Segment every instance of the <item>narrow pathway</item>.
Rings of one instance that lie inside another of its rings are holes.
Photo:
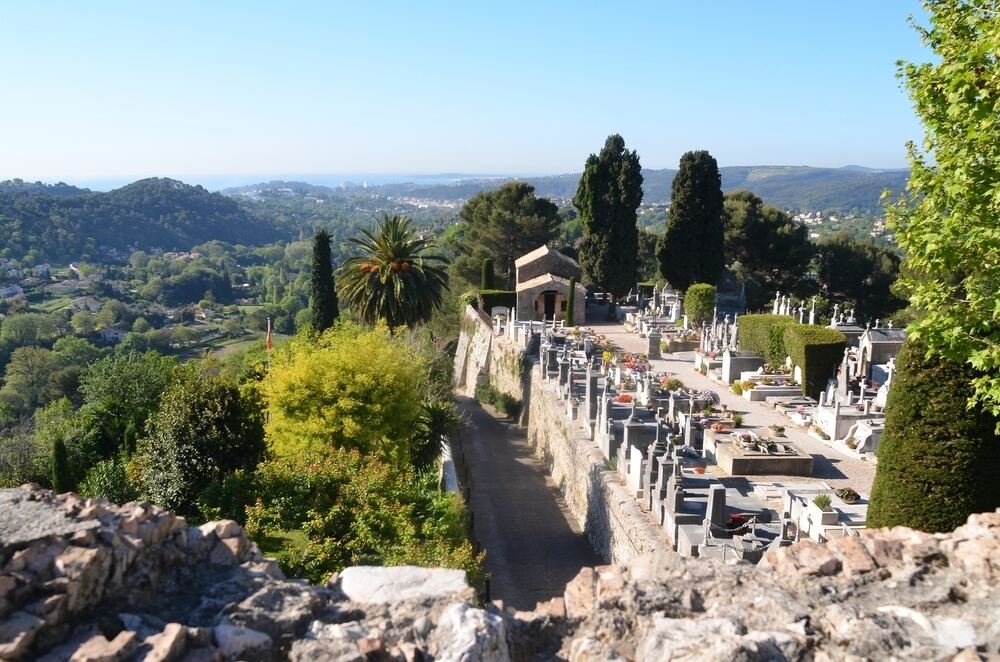
[[[544,465],[533,457],[523,430],[482,407],[474,399],[456,396],[458,406],[465,422],[461,431],[460,451],[468,471],[470,492],[470,506],[474,519],[474,537],[486,550],[486,568],[491,573],[490,596],[518,609],[532,609],[538,602],[562,595],[566,584],[584,567],[603,563],[574,522],[557,487],[548,476]]]

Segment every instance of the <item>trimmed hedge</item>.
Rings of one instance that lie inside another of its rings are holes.
[[[784,340],[784,331],[790,326],[798,324],[793,318],[781,315],[763,314],[742,315],[738,319],[738,341],[740,349],[754,352],[764,357],[767,362],[773,365],[782,365],[787,355]]]
[[[888,399],[885,429],[878,452],[878,463],[867,518],[868,527],[906,526],[929,532],[950,531],[965,523],[970,513],[991,511],[1000,506],[1000,452],[1000,440],[995,431],[995,419],[979,409],[970,410],[967,405],[972,391],[971,382],[979,375],[970,366],[927,356],[926,346],[910,339],[903,346],[898,356]]]
[[[638,283],[637,286],[639,293],[646,297],[651,297],[655,286],[655,281],[644,281]]]
[[[846,335],[833,329],[811,325],[793,324],[785,329],[783,334],[784,348],[794,365],[800,366],[803,394],[816,398],[826,387],[829,378],[833,375],[837,365],[841,363],[846,345]]]
[[[489,315],[493,307],[499,306],[508,308],[512,308],[516,307],[517,301],[516,291],[506,290],[481,290],[478,294],[478,301],[480,309]]]
[[[492,258],[484,258],[481,270],[481,282],[480,289],[488,291],[495,289],[495,277],[494,262]]]
[[[688,317],[689,325],[694,328],[711,319],[716,301],[716,287],[712,285],[703,283],[695,283],[689,287],[685,293],[684,302],[684,310]]]

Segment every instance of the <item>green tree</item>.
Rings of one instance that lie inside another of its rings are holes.
[[[187,369],[164,393],[158,409],[148,425],[149,435],[139,441],[133,460],[136,466],[142,496],[162,506],[187,515],[197,514],[197,497],[211,484],[239,469],[252,469],[258,462],[264,450],[262,410],[252,390],[241,392],[240,388],[220,377],[202,374],[198,369]]]
[[[971,411],[967,407],[978,372],[967,363],[960,363],[928,353],[926,344],[909,338],[897,358],[897,369],[890,388],[885,429],[878,451],[878,463],[868,511],[868,527],[906,526],[930,532],[950,531],[964,523],[971,513],[993,510],[1000,505],[1000,483],[996,478],[1000,470],[999,440],[994,430],[996,419],[980,409]]]
[[[637,211],[643,197],[641,166],[636,152],[626,150],[623,138],[616,134],[608,137],[599,155],[591,154],[587,160],[573,202],[580,215],[584,230],[584,238],[579,257],[586,280],[617,297],[623,296],[636,285],[638,244]]]
[[[687,289],[684,299],[684,310],[691,325],[695,328],[712,319],[716,301],[716,286],[703,283],[695,283]]]
[[[312,326],[318,332],[324,331],[332,326],[339,316],[339,308],[332,267],[331,258],[330,237],[328,231],[321,230],[316,233],[313,246],[311,280],[312,296]]]
[[[969,362],[981,371],[974,381],[973,401],[1000,417],[1000,306],[997,301],[1000,266],[996,248],[1000,240],[1000,188],[1000,112],[996,109],[1000,91],[1000,15],[992,3],[975,3],[964,0],[936,0],[923,3],[930,16],[930,28],[916,28],[935,55],[931,63],[900,63],[899,71],[925,129],[922,144],[907,144],[911,171],[906,198],[888,209],[888,221],[906,255],[906,277],[901,286],[922,316],[910,326],[910,332],[926,341],[930,349],[960,363]]]
[[[411,455],[410,441],[421,415],[422,390],[425,383],[426,365],[423,359],[398,337],[392,336],[383,324],[369,330],[351,323],[334,327],[317,338],[298,337],[273,350],[269,375],[263,386],[268,408],[267,434],[272,453],[279,457],[321,455],[335,448],[355,448],[399,466],[409,465]]]
[[[456,274],[473,285],[477,282],[482,261],[487,258],[493,259],[496,272],[507,287],[513,285],[515,277],[515,260],[524,254],[550,242],[556,237],[560,223],[557,206],[548,199],[535,196],[533,187],[522,182],[508,182],[496,190],[478,192],[464,205],[459,214],[465,228],[460,244],[462,254],[455,261]]]
[[[793,220],[787,212],[765,203],[756,195],[745,190],[727,192],[724,196],[724,253],[728,266],[740,282],[746,286],[746,306],[752,310],[762,309],[773,297],[776,289],[786,293],[791,292],[803,297],[811,293],[803,284],[803,277],[808,271],[815,249],[809,239],[807,227]]]
[[[70,491],[74,486],[71,476],[69,461],[66,445],[62,438],[56,438],[52,447],[52,487],[55,492],[62,493]]]
[[[419,238],[410,219],[386,214],[377,222],[375,231],[362,230],[363,237],[350,240],[361,249],[362,255],[348,259],[341,268],[341,294],[362,321],[371,325],[382,319],[391,328],[402,326],[412,327],[429,320],[442,301],[442,297],[448,286],[447,259],[442,256],[427,253],[435,247],[432,240]]]
[[[492,258],[483,258],[482,267],[480,290],[491,290],[495,289],[495,279],[494,262]]]
[[[816,246],[814,269],[822,296],[831,302],[856,305],[856,316],[861,320],[887,319],[906,303],[894,294],[893,287],[900,271],[900,258],[893,252],[867,239],[855,239],[844,232],[822,238]]]
[[[14,406],[21,415],[31,414],[37,407],[51,401],[56,393],[52,383],[52,378],[57,368],[56,362],[50,350],[33,346],[17,348],[12,354],[5,373],[3,386],[0,390],[0,398]]]
[[[673,180],[666,230],[658,242],[657,255],[661,274],[676,290],[685,291],[694,283],[718,284],[725,267],[723,214],[723,195],[721,189],[721,178],[716,160],[706,151],[688,151],[681,157],[678,171]]]

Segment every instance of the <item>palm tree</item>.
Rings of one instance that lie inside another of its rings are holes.
[[[441,306],[443,292],[448,288],[447,257],[423,253],[434,246],[433,241],[420,239],[411,225],[412,219],[386,214],[381,219],[377,219],[374,231],[362,230],[363,236],[350,241],[363,249],[363,255],[346,260],[340,269],[338,280],[342,298],[355,310],[363,321],[370,324],[383,320],[392,328],[404,325],[411,327],[429,320],[435,309]]]

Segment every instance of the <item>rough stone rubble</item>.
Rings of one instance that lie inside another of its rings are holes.
[[[775,551],[758,566],[726,565],[660,552],[635,558],[627,567],[605,566],[584,570],[566,587],[565,595],[524,613],[493,604],[481,609],[460,570],[349,567],[322,587],[284,577],[273,561],[264,560],[236,522],[222,521],[189,528],[183,518],[146,503],[114,505],[27,487],[0,491],[0,659],[65,660],[453,660],[564,659],[572,660],[865,659],[980,659],[1000,653],[1000,512],[976,515],[952,534],[928,535],[907,529],[871,530],[822,545],[807,542]]]

